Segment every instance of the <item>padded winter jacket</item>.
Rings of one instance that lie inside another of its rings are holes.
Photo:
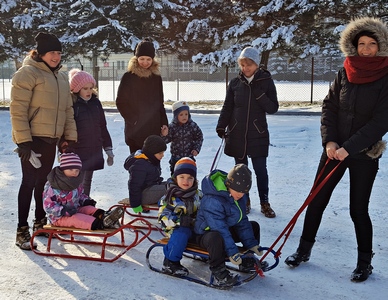
[[[191,118],[190,115],[188,121],[184,124],[179,123],[179,122],[175,116],[173,120],[169,125],[168,136],[162,137],[166,144],[171,143],[170,150],[172,156],[176,161],[184,157],[189,157],[193,158],[191,151],[195,150],[199,153],[201,149],[203,141],[203,134],[200,128]]]
[[[64,208],[69,209],[74,209],[78,210],[82,206],[84,201],[90,199],[87,195],[83,193],[83,186],[79,185],[78,187],[71,190],[62,190],[55,188],[51,185],[50,181],[47,181],[44,188],[43,195],[43,207],[46,213],[48,219],[51,224],[56,223],[63,215],[62,211]],[[50,173],[48,177],[50,178],[50,175],[55,174],[55,169],[59,168],[57,165]],[[81,172],[79,176],[84,176]]]
[[[349,82],[345,69],[341,68],[337,74],[328,94],[323,101],[321,123],[322,146],[325,147],[326,143],[331,141],[335,142],[346,150],[350,156],[364,159],[379,158],[384,150],[384,145],[381,140],[388,130],[388,74],[375,81],[361,84],[356,84]],[[378,20],[371,18],[360,18],[347,27],[342,33],[340,41],[340,47],[345,56],[357,56],[357,49],[353,44],[353,39],[359,32],[366,31],[374,32],[379,40],[379,50],[376,56],[388,56],[388,30],[385,24]]]
[[[142,203],[142,192],[147,188],[154,185],[158,185],[162,183],[163,179],[161,176],[161,170],[160,165],[158,166],[152,164],[145,154],[144,154],[139,150],[129,156],[126,160],[124,164],[124,168],[129,171],[129,177],[128,184],[130,204],[132,208],[139,207]]]
[[[116,103],[118,109],[125,122],[125,142],[129,145],[129,140],[137,141],[135,144],[142,145],[145,139],[150,135],[160,135],[162,125],[168,126],[168,121],[164,105],[164,101],[162,81],[158,67],[159,64],[154,61],[153,65],[148,69],[143,69],[138,64],[135,56],[130,61],[127,72],[123,75],[118,88]]]
[[[78,142],[74,145],[75,153],[79,155],[82,161],[82,170],[86,170],[90,171],[103,169],[104,165],[103,149],[107,147],[112,147],[112,140],[107,128],[106,118],[100,101],[94,94],[90,100],[86,101],[79,97],[76,98],[76,102],[74,104],[74,117],[76,122],[78,134]]]
[[[32,141],[32,136],[51,138],[59,138],[63,135],[66,140],[77,141],[77,135],[76,126],[73,115],[72,101],[68,79],[65,73],[59,72],[59,68],[53,73],[44,62],[37,62],[29,56],[24,59],[23,65],[15,74],[12,79],[11,98],[10,109],[12,128],[12,137],[14,142],[18,144],[25,142]]]
[[[259,69],[255,74],[253,79],[250,84],[241,72],[238,76],[230,81],[227,91],[225,99],[216,128],[227,129],[226,143],[224,151],[226,155],[241,159],[248,155],[252,157],[268,157],[269,135],[266,114],[273,114],[277,112],[279,107],[275,85],[269,72],[263,69]]]
[[[196,234],[204,234],[207,230],[218,231],[224,239],[226,255],[231,256],[239,251],[233,239],[229,228],[234,227],[244,247],[249,248],[259,244],[255,238],[252,227],[246,215],[246,205],[247,197],[245,196],[241,199],[236,201],[231,197],[224,183],[227,176],[226,172],[219,170],[213,170],[210,175],[206,176],[202,181],[201,189],[203,193],[203,197],[198,211],[194,229]]]

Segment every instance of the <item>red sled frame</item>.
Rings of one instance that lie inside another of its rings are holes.
[[[149,236],[152,230],[153,225],[146,220],[140,218],[136,218],[117,229],[97,230],[88,230],[64,227],[56,227],[49,225],[47,225],[42,229],[35,231],[30,240],[31,248],[34,253],[38,255],[65,258],[69,258],[86,260],[104,262],[111,262],[115,261],[126,253],[127,251],[136,246],[146,239],[150,240],[153,244],[155,242]],[[100,247],[99,256],[75,255],[68,253],[55,253],[51,251],[53,238],[64,243],[70,243],[76,245],[87,245],[98,246]],[[43,234],[47,235],[47,245],[45,251],[41,251],[34,247],[33,246],[35,237]],[[128,230],[134,234],[132,243],[127,243],[124,230]],[[107,249],[120,249],[121,251],[111,257],[107,257],[106,252]],[[145,230],[140,229],[133,224],[137,222],[142,222],[147,229]],[[119,236],[119,242],[110,241],[114,236]],[[79,238],[91,237],[96,238],[96,240],[84,239],[79,239]]]

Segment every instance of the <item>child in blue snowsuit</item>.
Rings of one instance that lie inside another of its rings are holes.
[[[173,119],[168,128],[168,135],[165,131],[166,135],[162,137],[167,144],[171,142],[170,151],[171,151],[170,166],[171,176],[174,172],[174,166],[178,160],[184,157],[191,157],[195,162],[195,158],[199,153],[201,149],[203,141],[203,134],[201,128],[192,119],[189,111],[189,107],[185,101],[179,101],[172,104]]]
[[[189,271],[185,267],[180,264],[180,260],[189,240],[193,236],[194,223],[197,211],[200,204],[201,193],[198,189],[198,184],[196,178],[197,171],[196,164],[190,157],[184,157],[176,162],[173,175],[167,182],[167,191],[165,195],[160,201],[159,216],[159,220],[164,230],[170,237],[168,244],[163,247],[165,258],[163,264],[163,271],[170,274],[183,276],[188,275]]]
[[[196,240],[198,244],[209,252],[209,259],[210,269],[214,277],[214,284],[222,286],[232,286],[238,282],[238,275],[231,274],[226,268],[225,261],[225,256],[229,257],[230,262],[241,267],[245,267],[245,260],[240,253],[236,244],[237,242],[241,242],[245,248],[250,250],[258,255],[262,255],[260,248],[260,227],[257,222],[248,220],[245,208],[248,193],[252,184],[251,172],[245,164],[237,164],[227,173],[220,170],[214,170],[202,180],[202,187],[203,196],[196,220],[195,225]]]

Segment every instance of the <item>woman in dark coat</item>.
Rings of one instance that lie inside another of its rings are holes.
[[[260,61],[258,52],[253,47],[247,47],[241,53],[238,60],[241,71],[237,77],[231,80],[228,87],[225,101],[217,124],[216,131],[221,138],[225,137],[226,142],[225,151],[226,155],[234,157],[236,164],[242,163],[247,165],[250,156],[255,172],[262,213],[267,217],[272,218],[276,216],[269,203],[268,195],[269,191],[268,176],[266,161],[268,156],[269,140],[269,135],[266,114],[273,114],[277,112],[278,108],[277,92],[270,73],[266,70],[259,68]],[[247,205],[248,214],[250,210],[250,199]]]
[[[155,50],[152,42],[146,40],[139,43],[135,52],[135,56],[130,59],[128,66],[128,70],[122,77],[118,90],[116,101],[117,107],[125,122],[125,141],[129,148],[131,153],[142,148],[145,139],[151,135],[160,135],[163,128],[168,134],[168,121],[163,102],[164,102],[162,80],[159,69],[159,63],[154,59],[155,55]]]
[[[323,150],[317,173],[318,175],[328,159],[330,159],[321,178],[325,177],[340,161],[342,162],[334,173],[309,205],[305,216],[304,227],[297,252],[287,258],[285,262],[290,266],[295,267],[301,263],[308,261],[322,217],[324,211],[336,186],[348,168],[350,179],[350,215],[355,228],[358,250],[358,257],[357,266],[351,276],[351,280],[357,282],[366,280],[372,272],[371,260],[373,255],[372,248],[373,229],[368,209],[371,192],[379,166],[379,160],[385,148],[385,143],[381,140],[388,130],[388,28],[384,23],[377,19],[367,17],[354,20],[348,25],[342,33],[340,41],[340,47],[345,56],[344,68],[339,71],[323,103],[321,122],[321,131]]]

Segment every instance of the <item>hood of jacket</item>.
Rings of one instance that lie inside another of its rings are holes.
[[[221,170],[215,169],[208,175],[203,178],[201,185],[201,189],[204,195],[212,195],[221,196],[226,198],[230,198],[229,193],[225,185],[225,181],[227,177],[227,173]]]
[[[160,76],[159,63],[159,62],[154,59],[152,65],[147,69],[142,68],[139,64],[136,56],[135,56],[130,59],[130,60],[128,64],[128,72],[134,73],[136,75],[142,78],[147,78],[151,76],[151,75],[155,75]]]
[[[351,21],[343,31],[339,42],[340,49],[344,54],[346,56],[357,56],[357,50],[352,43],[352,42],[356,35],[362,31],[369,31],[375,33],[378,39],[379,49],[376,56],[388,56],[388,29],[387,25],[379,19],[367,17],[363,17]]]

